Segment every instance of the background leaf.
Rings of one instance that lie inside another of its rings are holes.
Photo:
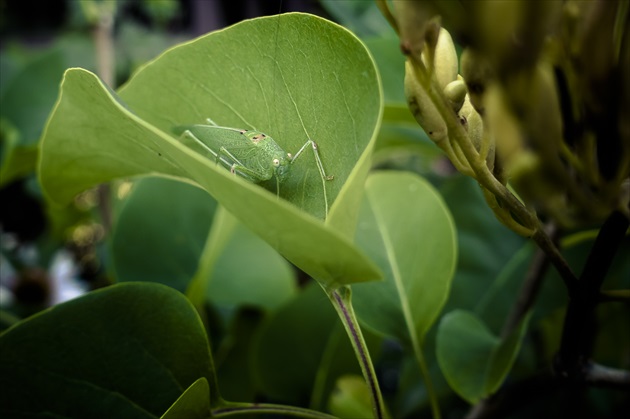
[[[134,182],[129,194],[121,204],[118,213],[112,239],[112,256],[117,282],[136,281],[148,281],[162,283],[184,292],[197,269],[198,263],[209,231],[216,205],[216,201],[204,191],[194,186],[166,178],[150,177]]]
[[[378,35],[385,34],[391,38],[396,34],[378,9],[375,2],[361,1],[347,1],[325,0],[320,0],[321,5],[337,20],[360,36]]]
[[[336,387],[329,400],[329,408],[332,414],[340,418],[372,418],[373,416],[371,405],[369,389],[366,384],[365,380],[361,376],[353,375],[347,375],[341,377],[337,380]]]
[[[127,283],[111,286],[49,309],[22,322],[0,335],[0,412],[9,417],[50,414],[61,417],[103,417],[152,418],[163,414],[193,382],[204,376],[211,385],[211,395],[213,403],[219,402],[212,362],[204,328],[195,310],[181,294],[163,285],[144,283]]]
[[[477,316],[472,313],[462,310],[454,310],[443,317],[438,329],[437,342],[438,362],[450,386],[463,398],[473,404],[495,392],[501,384],[508,373],[518,353],[529,319],[528,315],[514,332],[505,339],[499,339],[493,335]]]
[[[206,419],[212,417],[210,409],[210,390],[206,378],[202,377],[193,383],[161,417],[161,419],[177,419],[181,418],[192,419]]]
[[[54,99],[58,90],[58,81],[65,68],[66,62],[62,50],[55,48],[29,61],[12,74],[10,72],[7,79],[4,75],[0,97],[0,107],[2,116],[10,121],[19,130],[21,137],[21,145],[34,145],[41,134],[42,125],[54,103]]]
[[[220,218],[216,219],[210,239],[202,256],[202,268],[195,274],[205,285],[205,294],[208,300],[221,307],[234,307],[243,306],[258,307],[268,310],[274,310],[292,298],[298,290],[294,268],[270,246],[248,230],[245,226],[224,210],[221,210]],[[219,240],[211,240],[217,236],[226,237]],[[218,229],[227,231],[217,232]],[[213,261],[210,265],[206,261]]]
[[[414,174],[399,172],[380,172],[369,177],[366,186],[366,197],[355,242],[374,260],[384,273],[385,281],[367,284],[356,284],[353,288],[353,304],[362,323],[379,333],[397,338],[404,342],[422,343],[424,336],[436,319],[448,296],[456,262],[456,245],[455,230],[449,211],[437,192],[429,183]]]
[[[451,295],[447,304],[446,310],[453,308],[474,309],[507,262],[523,245],[526,240],[512,232],[500,223],[485,203],[481,191],[474,180],[461,175],[457,175],[440,185],[440,191],[449,208],[457,226],[458,244],[458,262]]]

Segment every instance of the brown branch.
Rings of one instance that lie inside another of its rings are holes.
[[[511,335],[526,314],[533,305],[545,275],[550,265],[550,261],[545,251],[538,248],[534,256],[520,290],[517,300],[504,324],[501,334],[501,338],[506,338]],[[559,230],[556,225],[550,223],[546,228],[548,235],[552,242],[556,242]]]
[[[589,384],[600,387],[604,387],[624,389],[630,389],[630,371],[607,367],[602,365],[591,362],[588,362],[584,371],[584,381]]]

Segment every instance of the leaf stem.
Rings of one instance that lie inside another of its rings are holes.
[[[388,417],[386,409],[369,352],[351,303],[351,288],[348,286],[342,286],[335,289],[321,285],[331,301],[340,318],[349,337],[364,377],[369,388],[372,401],[374,416],[377,419],[382,419]]]
[[[335,419],[335,417],[325,413],[309,409],[291,406],[261,403],[241,403],[228,402],[220,407],[214,408],[211,413],[213,418],[218,418],[230,416],[245,415],[249,417],[253,414],[279,414],[284,417],[286,416],[315,419]]]
[[[436,391],[433,385],[426,362],[425,358],[422,352],[420,347],[414,343],[414,352],[421,371],[426,388],[428,397],[429,398],[432,414],[433,419],[441,419],[441,414]]]

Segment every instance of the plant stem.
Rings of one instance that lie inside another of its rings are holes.
[[[583,381],[588,370],[587,360],[590,355],[592,344],[591,340],[595,327],[594,310],[600,298],[600,289],[607,272],[630,224],[630,220],[621,211],[614,211],[603,224],[590,252],[579,281],[577,291],[571,299],[567,308],[560,347],[554,363],[554,368],[559,377]]]
[[[512,334],[512,333],[520,323],[526,314],[533,305],[543,281],[544,275],[549,266],[549,260],[545,252],[540,248],[536,251],[526,276],[521,287],[517,300],[503,326],[501,333],[501,337],[505,339]],[[549,235],[553,238],[556,238],[558,231],[557,227],[553,224],[548,226]]]
[[[271,404],[247,403],[240,403],[226,402],[223,406],[213,409],[211,413],[213,418],[217,418],[230,416],[245,415],[249,417],[254,414],[278,414],[284,417],[288,416],[315,419],[335,419],[335,417],[325,413],[308,409],[291,406]]]
[[[598,302],[607,302],[614,301],[621,302],[630,303],[630,290],[626,289],[621,290],[609,290],[601,291]]]
[[[532,238],[554,266],[562,279],[567,289],[569,297],[571,298],[576,294],[579,285],[577,278],[564,258],[561,254],[558,248],[544,231],[543,227],[539,227],[532,237]]]
[[[497,180],[473,145],[455,113],[451,110],[437,87],[427,75],[423,64],[414,61],[412,67],[417,78],[424,87],[431,100],[446,124],[450,141],[454,141],[461,149],[475,175],[474,176],[481,185],[495,196],[519,221],[513,221],[531,232],[531,237],[546,254],[550,261],[558,271],[567,288],[569,295],[574,295],[578,287],[577,279],[555,245],[546,234],[535,212],[528,210],[502,183]],[[523,228],[517,228],[509,222],[502,220],[507,226],[522,234]]]
[[[351,288],[347,285],[334,289],[322,285],[322,287],[331,301],[340,318],[349,337],[364,377],[369,388],[372,401],[374,416],[377,419],[382,419],[388,417],[372,361],[351,303]]]
[[[585,382],[594,386],[603,387],[623,389],[630,389],[630,371],[612,368],[591,362],[589,362],[584,370],[584,380]]]
[[[414,352],[421,371],[426,388],[428,397],[430,402],[432,414],[433,419],[441,419],[441,414],[437,396],[429,372],[426,362],[425,358],[418,344],[417,348],[414,343]]]

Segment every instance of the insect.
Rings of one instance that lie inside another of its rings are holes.
[[[233,173],[255,183],[266,181],[276,177],[276,192],[279,197],[280,184],[288,177],[291,167],[298,158],[310,146],[314,153],[315,160],[322,182],[325,205],[325,214],[328,214],[328,203],[326,189],[326,182],[335,178],[326,174],[320,157],[317,144],[310,139],[293,155],[285,151],[269,136],[257,130],[247,130],[220,126],[208,117],[207,124],[200,124],[177,127],[173,130],[183,140],[191,140],[213,156],[216,163],[222,165]]]

